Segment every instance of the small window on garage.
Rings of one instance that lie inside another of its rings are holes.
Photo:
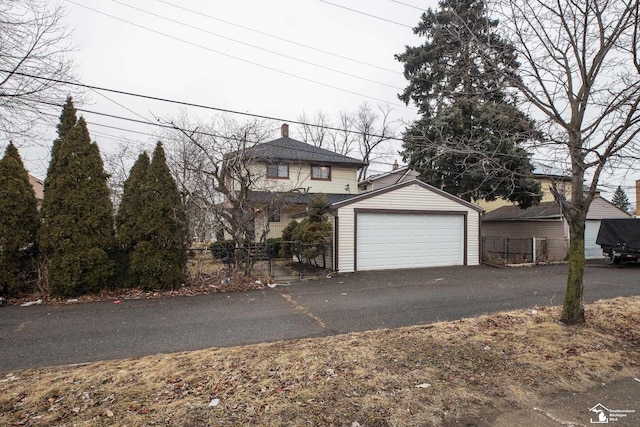
[[[289,179],[289,169],[288,165],[284,164],[271,164],[267,166],[267,178],[284,179]]]
[[[331,180],[331,167],[329,166],[312,166],[311,171],[311,178],[315,180]]]

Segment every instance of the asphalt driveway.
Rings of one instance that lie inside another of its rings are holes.
[[[498,269],[490,267],[459,267],[337,274],[330,278],[259,291],[146,300],[125,300],[116,305],[112,301],[58,306],[48,305],[25,307],[0,307],[0,372],[32,367],[41,367],[209,348],[330,335],[372,329],[397,327],[449,320],[512,309],[563,304],[567,265],[554,265],[520,268]],[[640,295],[640,265],[614,266],[588,264],[585,275],[585,302],[619,296]]]

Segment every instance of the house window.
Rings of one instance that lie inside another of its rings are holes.
[[[279,210],[275,210],[271,212],[271,213],[268,220],[270,223],[273,222],[280,222],[281,220],[281,215]]]
[[[271,164],[267,166],[267,178],[286,179],[289,177],[289,169],[288,165],[284,164]]]
[[[331,167],[329,166],[312,166],[311,171],[311,179],[318,180],[331,180]]]

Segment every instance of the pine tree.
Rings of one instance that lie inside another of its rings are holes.
[[[495,73],[496,66],[515,74],[518,66],[512,47],[502,41],[495,34],[497,22],[488,18],[484,0],[441,0],[438,11],[428,10],[413,32],[425,38],[424,44],[416,47],[407,47],[405,52],[395,57],[404,64],[405,74],[409,84],[400,97],[405,103],[414,102],[423,116],[409,127],[404,135],[403,156],[420,174],[424,181],[469,201],[502,197],[525,207],[538,203],[541,198],[540,184],[531,178],[533,167],[522,145],[541,137],[531,119],[518,110],[503,79]],[[492,50],[478,47],[477,40],[491,40]]]
[[[4,156],[0,161],[0,295],[12,295],[26,290],[29,260],[33,254],[36,238],[38,223],[37,203],[34,191],[29,181],[29,177],[18,151],[11,142],[7,148]]]
[[[135,244],[130,261],[130,274],[140,287],[147,289],[172,289],[183,283],[186,263],[186,226],[186,218],[184,206],[175,182],[167,165],[164,151],[160,142],[156,146],[144,183],[141,187],[141,231],[142,241]]]
[[[628,213],[631,207],[631,203],[630,203],[626,193],[619,185],[613,195],[611,202],[612,204],[621,210]]]
[[[42,210],[42,224],[39,237],[40,246],[49,258],[49,283],[51,292],[55,295],[77,295],[98,290],[106,286],[113,273],[114,265],[108,254],[114,245],[113,215],[106,175],[97,143],[92,143],[84,118],[80,118],[70,129],[66,130],[68,122],[62,122],[58,128],[61,136],[52,149],[52,157],[45,183]],[[68,116],[63,112],[61,119]]]

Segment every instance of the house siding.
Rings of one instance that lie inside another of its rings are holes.
[[[252,187],[253,190],[262,190],[278,192],[283,192],[290,191],[294,189],[304,189],[311,193],[357,194],[357,168],[331,165],[331,180],[311,180],[311,164],[300,165],[294,164],[289,164],[289,175],[288,179],[280,179],[266,178],[266,164],[256,164],[251,167],[252,175],[256,178]]]
[[[631,218],[631,216],[625,212],[619,209],[609,202],[601,197],[597,196],[593,200],[589,208],[587,216],[588,220],[594,219],[617,218]]]
[[[474,203],[481,207],[488,212],[492,211],[504,206],[511,206],[516,204],[504,199],[498,199],[496,200],[487,202],[483,200],[474,201]],[[550,190],[552,183],[551,179],[540,179],[542,191],[542,198],[541,202],[549,202],[555,200]],[[560,181],[556,184],[561,187],[564,186],[564,195],[571,195],[571,181]]]
[[[437,211],[452,212],[460,212],[460,214],[467,214],[467,265],[479,265],[479,212],[453,200],[417,185],[410,185],[378,195],[351,203],[343,207],[339,207],[336,212],[339,220],[340,233],[337,248],[339,254],[338,261],[338,270],[344,272],[354,271],[355,260],[354,256],[355,248],[355,209],[370,209],[374,210],[382,208],[386,211],[430,211],[437,215]]]

